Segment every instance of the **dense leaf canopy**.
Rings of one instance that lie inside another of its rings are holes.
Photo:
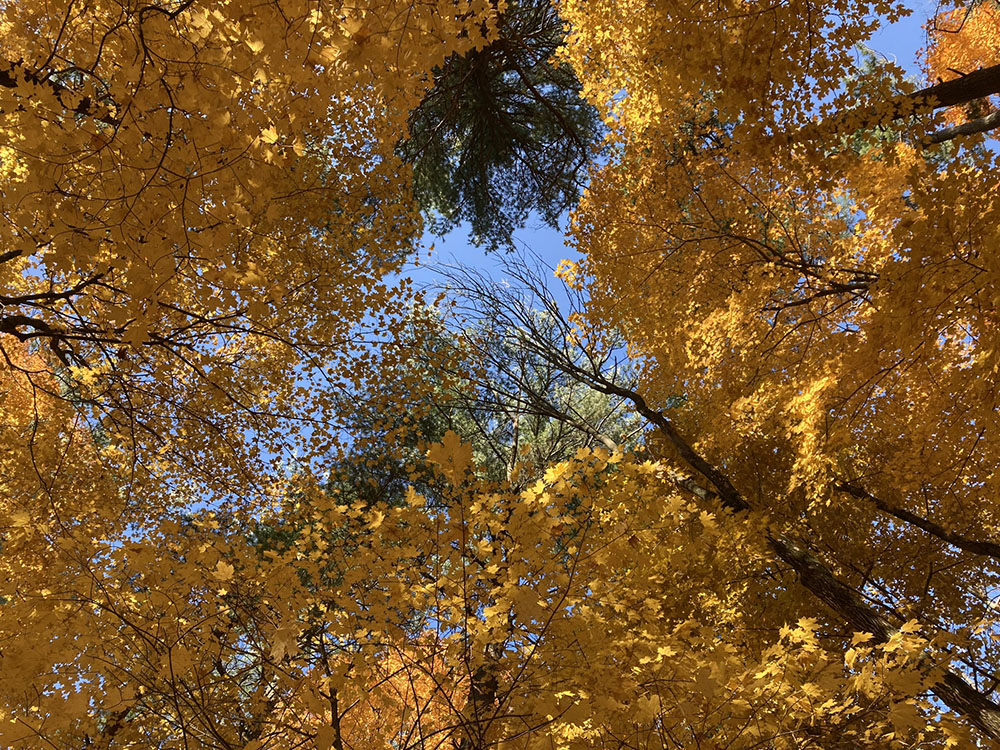
[[[37,749],[385,750],[996,747],[1000,742],[1000,469],[998,430],[1000,179],[994,128],[1000,125],[997,6],[990,0],[946,11],[929,23],[925,89],[858,50],[908,9],[888,0],[679,3],[642,0],[408,1],[10,0],[0,22],[0,748]],[[420,250],[424,215],[440,228],[469,220],[475,239],[502,246],[532,210],[553,221],[573,204],[568,241],[579,254],[552,273],[509,254],[496,280],[472,268],[443,269],[438,299],[417,290],[403,269]]]

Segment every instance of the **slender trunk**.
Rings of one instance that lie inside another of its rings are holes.
[[[491,664],[484,664],[475,669],[471,677],[469,706],[470,712],[466,718],[461,736],[456,746],[457,750],[485,750],[488,744],[486,737],[490,725],[495,716],[495,706],[498,683]]]

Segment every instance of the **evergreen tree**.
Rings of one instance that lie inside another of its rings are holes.
[[[431,229],[442,234],[462,222],[470,223],[473,239],[492,248],[510,246],[512,232],[535,211],[551,225],[579,199],[583,169],[602,137],[602,125],[595,109],[579,97],[580,85],[571,68],[553,57],[564,38],[564,25],[549,0],[511,0],[498,18],[496,31],[487,45],[463,54],[454,54],[433,71],[433,86],[409,117],[410,136],[398,145],[403,157],[413,165],[415,194],[424,208],[432,214]]]

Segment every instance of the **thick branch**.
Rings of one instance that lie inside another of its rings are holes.
[[[973,72],[953,80],[940,83],[909,94],[906,98],[916,101],[919,105],[930,105],[935,108],[962,105],[981,98],[1000,93],[1000,65],[993,65]],[[902,112],[893,117],[898,118],[908,113]]]
[[[959,675],[949,670],[933,689],[936,696],[952,709],[968,717],[972,723],[986,735],[996,742],[1000,741],[1000,711],[996,705]]]
[[[649,407],[641,395],[631,389],[625,388],[599,375],[585,373],[582,368],[574,367],[575,372],[582,374],[590,382],[592,387],[604,393],[618,396],[631,402],[639,413],[655,426],[668,440],[688,464],[706,477],[712,483],[718,496],[726,507],[734,512],[749,511],[751,507],[725,475],[714,466],[699,455],[678,432],[672,422],[655,409]]]
[[[832,117],[833,126],[837,129],[849,128],[853,130],[870,128],[912,116],[916,110],[924,108],[936,109],[967,104],[991,95],[1000,94],[1000,64],[978,70],[956,79],[939,83],[911,93],[898,96],[878,104],[868,104],[843,111]],[[997,127],[1000,123],[992,115],[950,128],[946,128],[932,134],[928,139],[933,143],[939,143],[961,135],[977,133]]]
[[[339,707],[339,698],[336,688],[331,688],[329,696],[329,701],[331,713],[331,725],[334,731],[332,746],[333,750],[344,750],[344,744],[342,736],[341,717],[341,713]]]
[[[874,634],[876,642],[883,643],[898,629],[889,620],[876,610],[854,589],[837,579],[830,569],[809,550],[783,535],[768,537],[768,544],[780,559],[798,572],[800,582],[813,594],[843,618],[854,631]]]
[[[32,294],[13,296],[4,295],[0,294],[0,306],[25,304],[32,305],[39,302],[51,302],[70,299],[88,287],[99,282],[105,274],[98,274],[93,277],[80,282],[72,287],[60,292],[44,292]],[[4,256],[0,256],[0,262],[4,261]]]
[[[825,565],[809,551],[783,538],[768,538],[769,545],[781,559],[795,569],[805,587],[846,620],[854,631],[873,633],[875,642],[884,642],[898,629],[870,606],[855,590],[839,581]],[[952,710],[967,717],[971,723],[985,735],[995,741],[1000,741],[1000,707],[953,670],[945,670],[943,677],[932,687],[935,695]]]
[[[27,316],[17,314],[0,317],[0,334],[5,333],[10,334],[22,342],[37,338],[46,338],[50,348],[64,366],[70,366],[69,356],[77,357],[69,342],[72,339],[83,337],[70,335],[51,326],[44,321]],[[34,330],[26,331],[19,330],[24,326]]]
[[[988,556],[1000,559],[1000,544],[987,541],[981,541],[973,540],[949,531],[942,526],[928,519],[924,518],[904,509],[896,507],[868,492],[862,488],[846,483],[836,484],[835,489],[860,499],[869,501],[881,511],[921,529],[927,533],[955,547],[974,554]]]
[[[939,130],[932,134],[929,139],[931,143],[942,143],[960,136],[971,135],[991,130],[1000,127],[1000,108],[985,116]]]
[[[458,750],[483,750],[487,747],[486,733],[494,714],[493,707],[497,697],[498,683],[497,679],[493,672],[493,664],[482,664],[471,674],[470,691],[470,701],[471,715],[466,723],[465,731],[457,744]]]
[[[62,335],[60,332],[54,329],[46,322],[24,315],[17,314],[13,315],[8,315],[0,318],[0,333],[8,333],[23,341],[40,335],[57,337]],[[32,328],[41,333],[34,334],[26,333],[18,329],[25,326]]]

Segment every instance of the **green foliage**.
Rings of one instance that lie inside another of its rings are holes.
[[[450,56],[441,67],[435,69],[433,86],[410,117],[410,135],[398,146],[405,159],[413,164],[415,197],[431,215],[431,229],[442,234],[462,222],[470,223],[473,239],[493,249],[511,245],[511,233],[535,211],[551,225],[577,201],[582,183],[582,170],[603,136],[602,125],[595,109],[579,97],[580,84],[570,67],[551,59],[564,38],[564,25],[548,0],[511,0],[499,18],[497,37],[484,48]]]

